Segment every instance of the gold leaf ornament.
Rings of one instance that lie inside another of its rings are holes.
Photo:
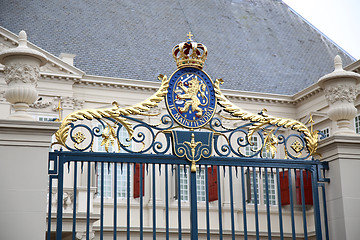
[[[264,142],[266,152],[270,152],[271,153],[271,157],[274,158],[277,151],[277,146],[279,142],[278,138],[272,133],[266,135]]]
[[[52,145],[58,144],[63,146],[63,147],[67,148],[66,143],[71,125],[71,123],[77,122],[78,120],[82,120],[87,119],[87,120],[107,118],[111,118],[120,123],[125,127],[128,132],[131,140],[133,136],[133,130],[130,123],[123,116],[127,116],[131,114],[141,114],[150,110],[150,108],[156,107],[159,103],[163,100],[167,93],[169,84],[169,80],[166,75],[159,75],[158,78],[161,82],[161,84],[157,92],[147,99],[139,103],[132,106],[120,108],[116,102],[113,102],[113,106],[108,108],[100,109],[88,109],[76,111],[68,115],[62,122],[61,126],[55,134],[56,140]]]
[[[246,111],[235,105],[226,98],[223,94],[220,89],[220,84],[224,84],[222,79],[216,79],[214,86],[215,94],[219,105],[223,107],[225,111],[232,115],[232,116],[242,120],[248,120],[255,123],[249,128],[248,140],[250,140],[252,135],[253,134],[262,127],[268,124],[278,127],[290,128],[304,134],[304,138],[306,142],[306,146],[308,151],[309,151],[309,155],[315,155],[318,145],[318,135],[317,131],[313,131],[308,129],[304,124],[298,121],[291,119],[274,117],[269,115],[263,114],[254,114]]]
[[[105,149],[107,153],[111,142],[112,147],[115,147],[114,143],[116,138],[116,133],[114,127],[107,125],[103,131],[102,136],[103,140],[102,141],[101,146],[105,145]]]

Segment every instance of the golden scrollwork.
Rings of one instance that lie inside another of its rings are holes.
[[[142,114],[148,111],[152,108],[155,107],[163,100],[167,93],[169,84],[169,81],[166,75],[159,75],[158,78],[161,82],[160,87],[157,92],[147,99],[139,103],[132,106],[120,108],[116,102],[113,102],[113,106],[108,108],[100,109],[88,109],[76,111],[68,116],[63,120],[61,126],[55,134],[56,142],[52,144],[60,144],[66,148],[66,142],[71,126],[71,124],[77,121],[86,119],[88,120],[106,118],[111,118],[113,119],[125,127],[129,135],[129,140],[133,139],[133,130],[130,122],[125,118],[121,116],[127,116],[131,114]]]
[[[304,134],[304,138],[306,142],[306,146],[308,151],[310,155],[315,155],[318,145],[318,131],[309,130],[304,124],[298,121],[291,119],[274,117],[266,114],[254,114],[244,110],[234,104],[227,99],[223,94],[220,89],[220,85],[224,82],[222,79],[216,79],[214,86],[215,94],[219,105],[220,105],[225,109],[223,110],[227,112],[237,119],[246,120],[253,122],[252,126],[249,127],[248,141],[250,142],[251,137],[256,131],[269,124],[274,126],[279,127],[289,128],[295,130]],[[266,139],[270,140],[275,138],[271,137]],[[263,143],[266,145],[267,143]]]

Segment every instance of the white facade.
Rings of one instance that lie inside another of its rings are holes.
[[[0,213],[1,239],[42,239],[46,230],[47,154],[50,148],[51,136],[58,129],[59,123],[42,121],[51,118],[59,118],[59,110],[62,118],[76,110],[108,107],[113,101],[117,101],[121,107],[138,103],[153,94],[161,83],[138,80],[90,76],[72,66],[74,55],[64,53],[60,59],[28,42],[29,49],[38,51],[46,57],[47,63],[40,67],[40,74],[36,88],[39,98],[34,103],[30,103],[27,112],[34,120],[7,119],[15,113],[14,107],[4,98],[8,87],[5,81],[4,65],[0,65],[0,146],[3,164],[1,171],[2,192]],[[354,101],[347,101],[349,92],[341,88],[349,83],[336,79],[336,73],[331,83],[339,88],[337,97],[351,107],[355,107],[351,114],[340,112],[332,115],[332,121],[328,115],[329,110],[333,111],[334,101],[326,99],[324,90],[328,85],[323,81],[320,86],[315,84],[292,96],[229,90],[222,90],[228,99],[245,110],[256,113],[266,108],[268,113],[274,116],[296,119],[304,123],[308,122],[311,113],[315,122],[314,129],[328,129],[329,137],[320,141],[319,151],[323,156],[322,160],[330,162],[329,176],[332,182],[326,185],[329,221],[331,239],[355,239],[360,233],[357,223],[360,219],[360,192],[354,183],[360,164],[360,135],[355,135],[355,130],[359,133],[359,117],[354,118],[354,110],[359,115],[360,100],[357,96],[359,84],[354,79],[355,96]],[[152,227],[151,170],[145,180],[144,215],[144,231],[151,237]],[[0,27],[0,51],[16,48],[19,37]],[[65,188],[69,190],[65,200],[64,215],[70,221],[64,223],[64,231],[71,232],[71,208],[65,208],[71,205],[72,178],[69,174],[65,181]],[[164,192],[158,187],[157,192],[157,219],[159,228],[164,228]],[[91,209],[93,222],[99,218],[99,199],[96,195],[97,190],[96,178],[94,177],[91,191],[92,197]],[[171,193],[170,212],[171,234],[176,234],[177,219],[177,200],[173,198],[175,189]],[[263,201],[263,187],[259,184],[260,194],[259,215],[261,232],[266,233],[266,213]],[[85,219],[86,192],[78,188],[78,217]],[[229,230],[229,199],[224,198],[223,203],[224,234]],[[118,200],[118,222],[122,221],[126,208],[123,198]],[[205,207],[199,202],[199,234],[204,234],[204,227],[200,219],[204,219]],[[237,212],[236,223],[238,233],[240,233],[242,223],[241,206],[235,205]],[[133,221],[137,220],[138,208],[138,199],[131,199]],[[284,209],[284,229],[289,235],[290,231],[289,212]],[[310,209],[308,213],[308,232],[314,234],[314,224]],[[344,68],[355,72],[360,69],[360,61]],[[112,211],[112,197],[106,199],[105,211]],[[189,211],[188,203],[183,201],[183,218],[186,219]],[[167,109],[163,103],[151,111],[165,113]],[[159,120],[152,117],[142,116],[142,120],[155,124]],[[275,215],[271,216],[275,233],[278,219]],[[92,230],[97,240],[98,223],[94,223]],[[105,226],[113,223],[109,212],[105,221]],[[156,186],[163,186],[164,177],[158,177]],[[228,189],[227,177],[223,178],[222,189]],[[86,186],[86,178],[79,176],[79,184]],[[113,230],[107,226],[105,234],[111,236]],[[80,239],[85,235],[80,229],[76,236]],[[241,199],[240,192],[235,192],[234,199]],[[301,211],[296,211],[296,218],[302,219]],[[217,229],[216,221],[210,221],[212,228]],[[252,211],[253,205],[248,203],[248,212]],[[175,187],[175,178],[170,178],[171,184]],[[210,213],[215,220],[217,216],[215,211]],[[183,221],[183,227],[188,226],[189,222]],[[339,103],[340,108],[345,110],[344,104]],[[302,231],[302,226],[296,226],[297,230]],[[250,222],[253,216],[249,213],[248,217]],[[276,208],[277,199],[271,208]],[[240,188],[240,182],[233,186]],[[281,152],[275,157],[282,158]],[[28,223],[37,223],[35,227]],[[344,122],[349,121],[348,127]]]

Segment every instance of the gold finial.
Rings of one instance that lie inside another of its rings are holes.
[[[196,161],[194,160],[195,156],[195,149],[197,146],[198,145],[202,143],[201,141],[197,142],[195,142],[195,137],[193,132],[191,136],[191,140],[190,142],[186,141],[183,143],[186,144],[191,148],[192,158],[194,159],[190,162],[192,162],[191,167],[191,172],[196,172],[196,168],[195,163]]]
[[[58,105],[56,109],[55,110],[59,112],[59,118],[54,121],[57,122],[61,122],[62,120],[62,118],[61,113],[63,109],[62,110],[61,103],[61,99],[59,99]]]
[[[310,114],[310,117],[308,123],[312,124],[311,125],[311,127],[310,131],[313,132],[313,125],[314,121],[312,117],[312,114]]]
[[[188,37],[188,41],[192,41],[192,36],[193,36],[191,32],[190,31],[187,35]]]

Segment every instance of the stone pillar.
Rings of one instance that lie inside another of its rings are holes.
[[[329,106],[328,114],[330,119],[336,122],[337,128],[334,132],[335,135],[354,135],[355,133],[354,129],[350,125],[357,113],[354,103],[358,93],[357,85],[360,81],[360,75],[356,73],[343,70],[341,58],[337,55],[334,60],[335,68],[333,72],[326,75],[319,79],[318,83],[320,87],[324,89],[326,98],[328,102]]]
[[[360,221],[360,189],[359,185],[360,155],[360,135],[349,135],[347,136],[335,135],[321,140],[317,151],[322,154],[322,161],[326,161],[329,162],[329,170],[326,174],[330,179],[330,183],[325,185],[326,187],[326,198],[328,217],[330,239],[334,240],[343,239],[359,239],[360,233],[360,229],[359,225]]]
[[[44,65],[47,61],[44,55],[39,52],[29,48],[27,45],[27,36],[24,30],[19,33],[19,43],[18,47],[4,51],[0,53],[0,63],[5,65],[5,81],[8,87],[5,93],[5,97],[7,101],[13,104],[15,112],[9,116],[10,119],[29,120],[35,120],[26,112],[29,107],[29,104],[32,104],[38,97],[36,89],[37,82],[39,78],[39,68]]]
[[[329,162],[329,170],[326,175],[330,178],[330,183],[326,185],[326,197],[330,238],[334,240],[337,239],[358,239],[360,235],[360,230],[359,226],[360,218],[360,188],[358,187],[360,163],[360,135],[357,135],[354,130],[350,125],[353,121],[357,113],[354,103],[358,93],[357,86],[360,80],[360,75],[356,73],[343,70],[342,65],[341,58],[337,55],[334,60],[335,66],[335,70],[331,73],[319,79],[318,83],[324,90],[329,106],[328,114],[330,119],[336,123],[337,127],[332,136],[320,141],[318,151],[323,156],[322,161]]]
[[[47,163],[51,137],[59,127],[60,123],[54,122],[40,122],[0,119],[0,151],[1,155],[0,160],[1,164],[0,171],[0,187],[1,191],[0,198],[0,239],[12,239],[17,240],[32,239],[36,240],[41,239],[45,239],[46,227],[47,198],[48,184]]]

